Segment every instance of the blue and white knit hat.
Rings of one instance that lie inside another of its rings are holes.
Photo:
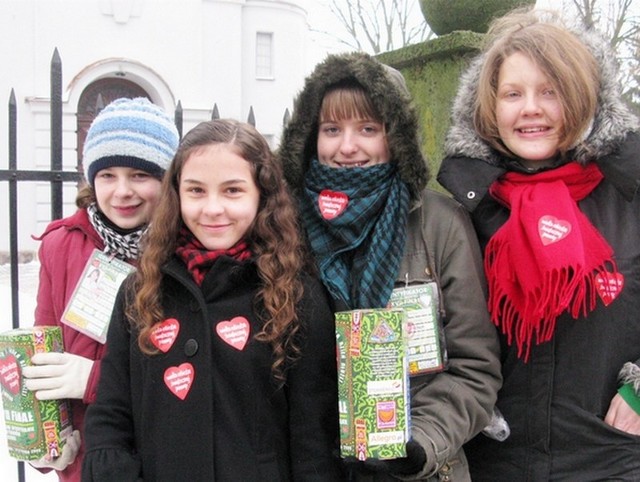
[[[82,162],[86,179],[93,188],[96,175],[100,170],[111,167],[129,167],[142,170],[160,178],[171,162],[179,143],[179,135],[173,120],[161,109],[145,98],[140,97],[132,99],[126,98],[117,99],[110,103],[96,116],[89,129],[84,145]]]

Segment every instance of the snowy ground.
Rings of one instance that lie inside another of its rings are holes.
[[[32,326],[33,318],[38,279],[37,278],[39,266],[37,262],[19,264],[19,289],[20,293],[19,308],[21,326]],[[4,314],[0,320],[0,331],[10,330],[12,326],[12,320],[10,270],[10,265],[0,265],[0,310]],[[5,431],[4,419],[0,414],[0,479],[4,482],[19,482],[17,462],[8,455]],[[25,463],[24,471],[26,482],[54,482],[58,480],[54,472],[44,475]]]

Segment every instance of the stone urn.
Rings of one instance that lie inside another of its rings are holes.
[[[515,8],[535,5],[536,0],[420,0],[421,9],[427,23],[433,32],[439,36],[450,33],[455,30],[464,30],[482,33],[486,32],[490,23],[493,19],[503,15]]]

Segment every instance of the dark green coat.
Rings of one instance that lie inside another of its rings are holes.
[[[447,473],[456,481],[470,479],[461,446],[487,425],[500,383],[497,337],[488,317],[484,295],[484,283],[478,246],[467,213],[458,203],[447,197],[425,189],[428,178],[428,171],[419,140],[419,124],[403,80],[398,72],[387,68],[364,53],[355,53],[327,57],[308,78],[304,88],[296,100],[292,118],[284,132],[278,155],[284,165],[287,180],[295,192],[300,193],[310,160],[316,153],[318,116],[323,96],[330,85],[346,80],[356,81],[364,87],[384,121],[392,162],[397,163],[401,178],[410,189],[412,204],[407,227],[408,234],[399,273],[389,273],[400,287],[408,280],[412,284],[425,282],[434,277],[438,280],[442,292],[445,339],[449,360],[444,372],[412,378],[410,382],[411,396],[411,436],[426,451],[427,461],[420,471],[402,479],[415,480],[437,480],[440,473]],[[374,478],[358,474],[356,480],[392,481],[399,480],[392,475],[380,475]]]

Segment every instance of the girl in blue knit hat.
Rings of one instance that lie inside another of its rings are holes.
[[[104,336],[113,304],[117,286],[92,282],[92,275],[97,269],[108,274],[127,273],[137,262],[140,241],[159,198],[162,177],[177,148],[179,136],[173,121],[165,112],[144,98],[114,100],[102,110],[91,125],[86,138],[82,161],[87,184],[79,191],[76,201],[79,210],[69,217],[53,221],[38,239],[42,241],[39,251],[40,273],[35,322],[39,326],[59,326],[63,334],[65,353],[44,353],[33,355],[32,365],[23,369],[26,387],[40,400],[70,399],[74,432],[68,436],[59,458],[46,457],[30,464],[42,471],[57,470],[60,481],[79,481],[84,450],[81,442],[86,406],[94,401],[105,347]],[[79,317],[86,321],[89,329],[71,321]],[[115,276],[100,276],[99,280],[110,280]]]

